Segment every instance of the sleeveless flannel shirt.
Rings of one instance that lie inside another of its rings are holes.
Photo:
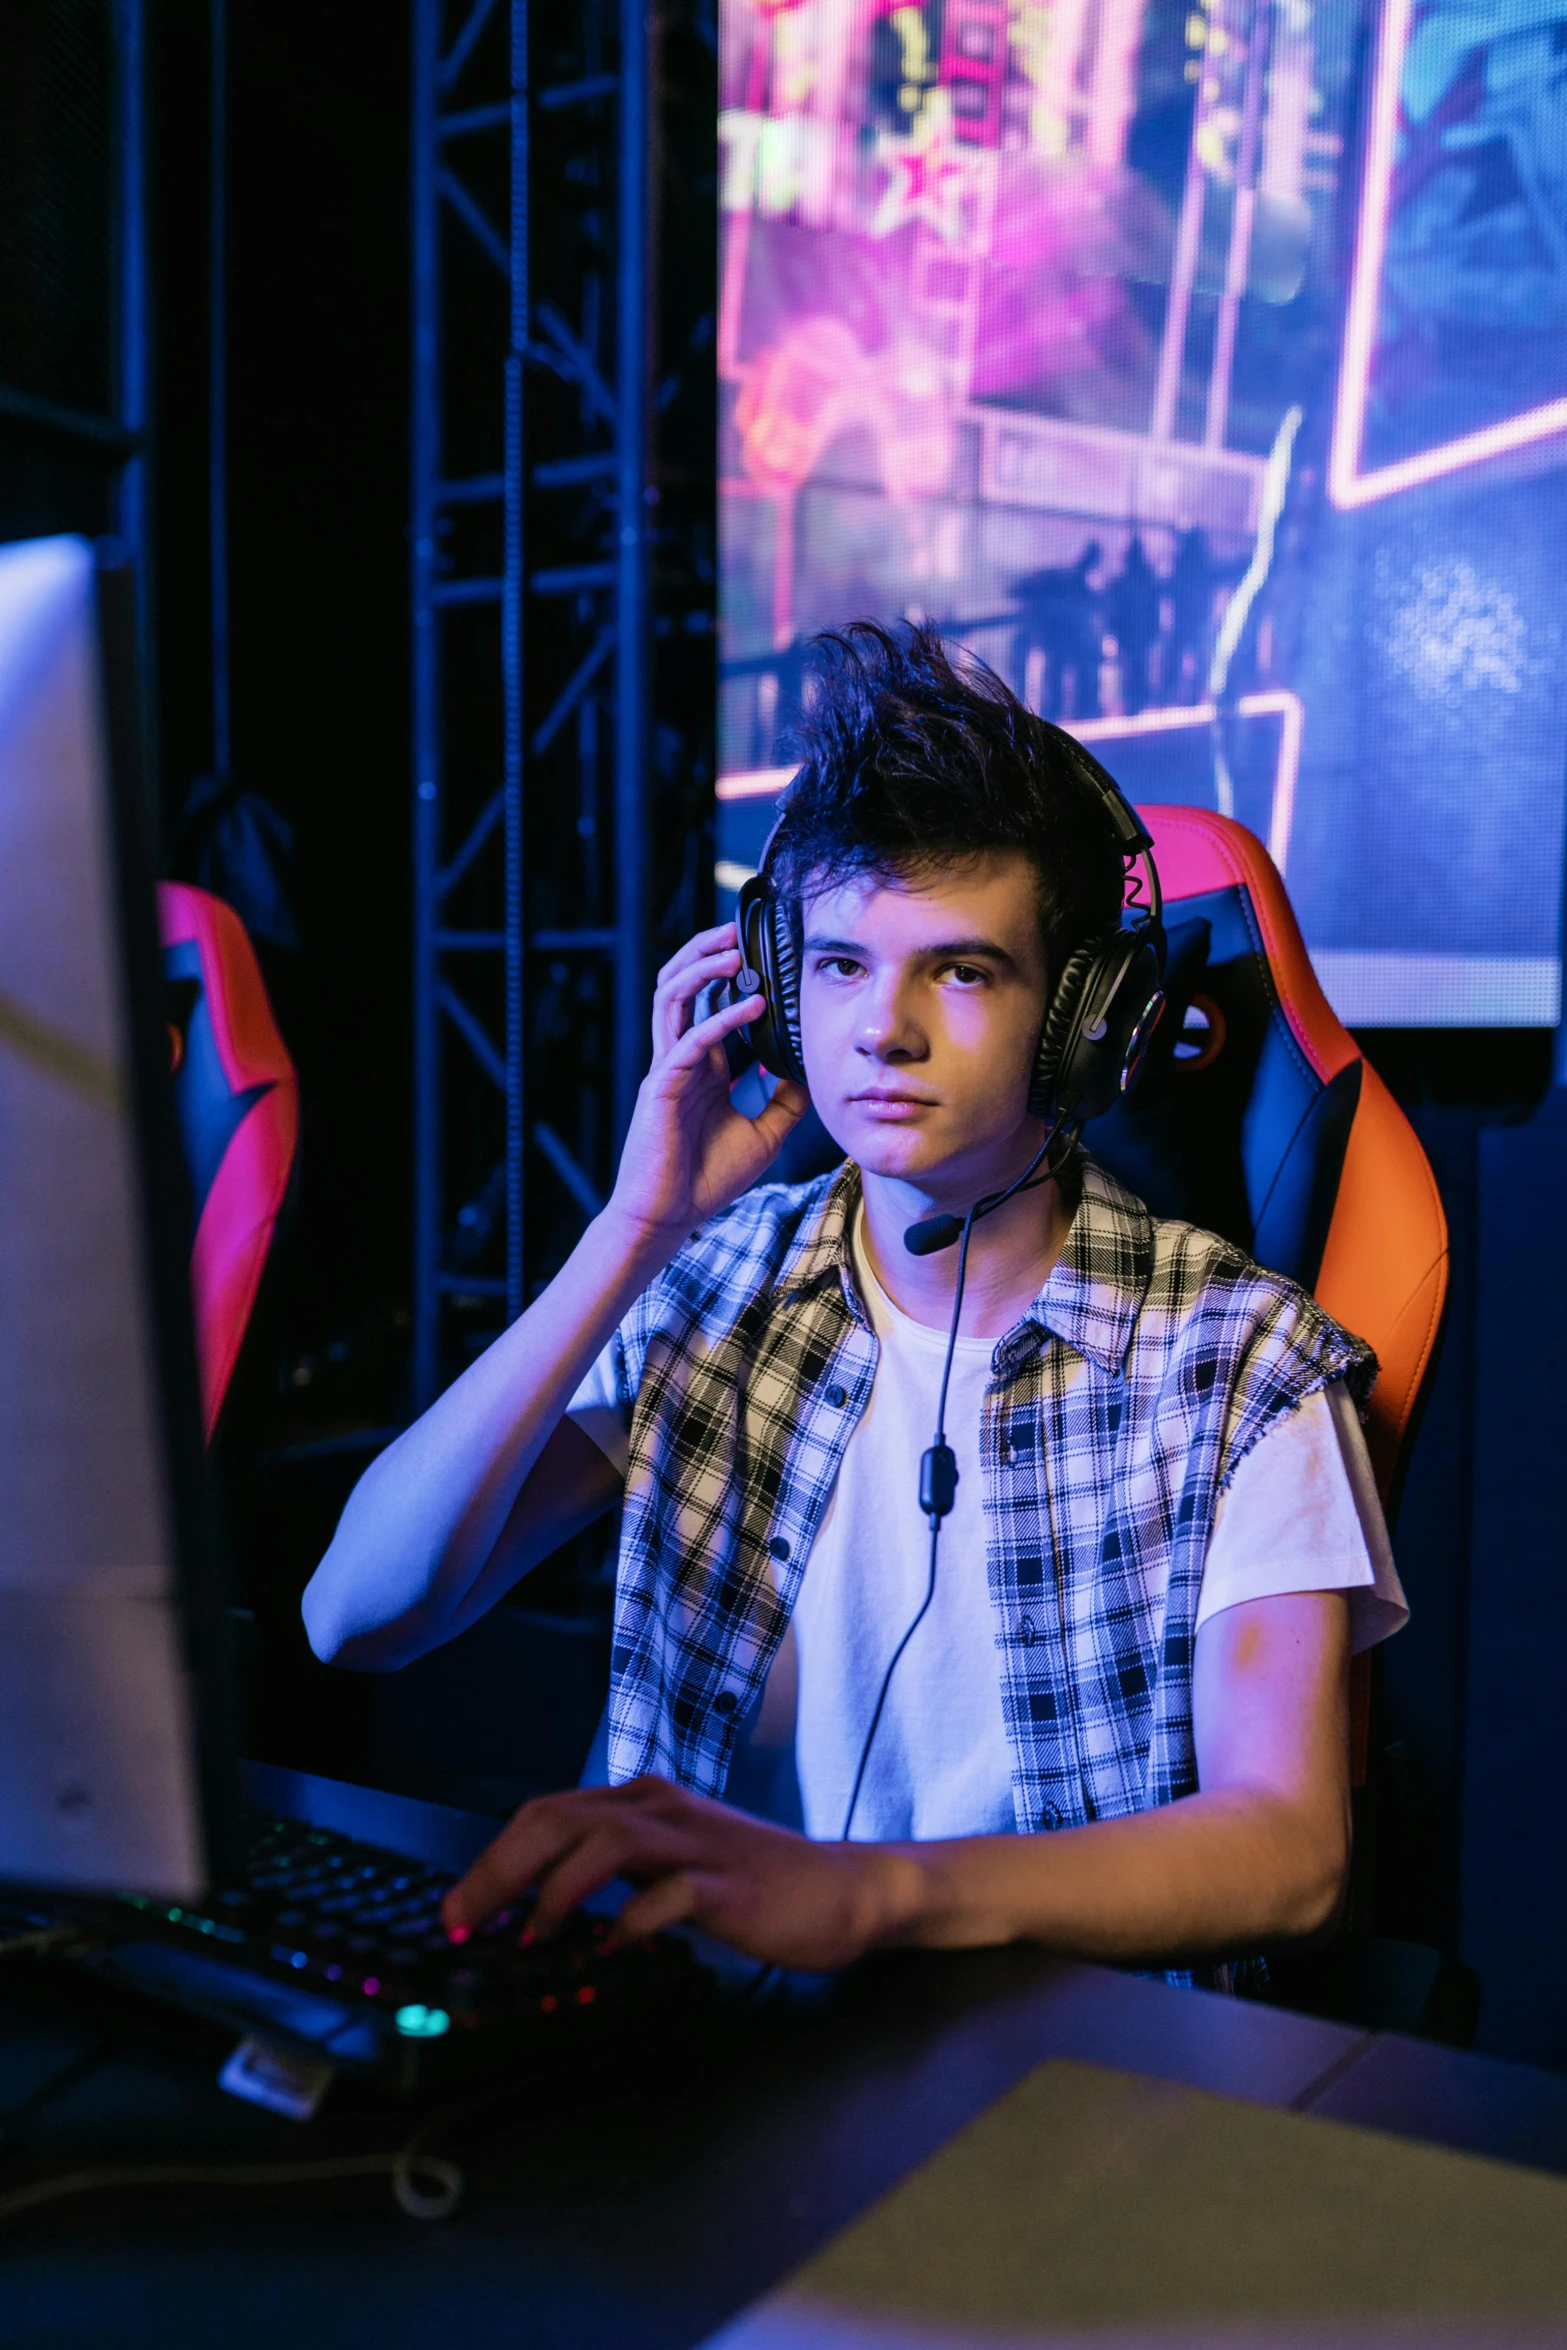
[[[1064,1251],[1024,1316],[995,1346],[981,1429],[988,1582],[1019,1833],[1047,1831],[1166,1804],[1197,1788],[1191,1693],[1195,1611],[1217,1500],[1246,1452],[1310,1393],[1341,1377],[1362,1402],[1377,1369],[1371,1351],[1332,1322],[1303,1290],[1209,1233],[1150,1212],[1086,1156],[1069,1171],[1078,1199]],[[861,1181],[850,1164],[806,1186],[759,1186],[698,1232],[627,1314],[611,1345],[619,1398],[631,1415],[612,1658],[608,1761],[614,1783],[649,1771],[704,1794],[722,1795],[738,1735],[776,1652],[846,1447],[871,1395],[879,1348],[854,1280],[849,1242]]]

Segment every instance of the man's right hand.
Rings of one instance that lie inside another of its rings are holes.
[[[809,1102],[805,1088],[783,1079],[759,1117],[747,1118],[733,1107],[723,1038],[760,1016],[764,998],[754,994],[696,1023],[694,1005],[703,988],[734,978],[743,966],[734,924],[728,923],[700,934],[685,945],[659,973],[652,1019],[653,1059],[639,1092],[609,1208],[645,1247],[677,1247],[691,1230],[726,1207],[766,1171]]]

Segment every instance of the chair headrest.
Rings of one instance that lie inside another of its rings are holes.
[[[1135,1093],[1089,1130],[1088,1147],[1159,1215],[1184,1219],[1226,1237],[1267,1266],[1312,1288],[1319,1272],[1361,1085],[1361,1056],[1317,989],[1279,881],[1263,850],[1238,826],[1196,810],[1151,810],[1170,937],[1168,1004],[1159,1048]],[[1292,1020],[1288,993],[1304,969],[1314,1001]]]

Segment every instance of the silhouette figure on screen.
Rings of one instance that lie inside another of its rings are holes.
[[[1121,570],[1107,585],[1104,596],[1105,620],[1117,643],[1123,708],[1127,713],[1137,714],[1153,699],[1153,665],[1161,634],[1163,583],[1148,558],[1139,533],[1133,532]]]
[[[1218,571],[1203,529],[1191,526],[1180,534],[1168,586],[1171,617],[1167,682],[1175,700],[1186,704],[1200,700],[1204,692],[1211,645],[1214,605]]]
[[[1039,569],[1013,582],[1010,592],[1021,612],[1014,638],[1014,667],[1021,690],[1028,691],[1031,654],[1043,654],[1043,675],[1038,694],[1038,712],[1050,719],[1098,717],[1102,710],[1099,675],[1103,639],[1097,597],[1089,578],[1103,556],[1099,541],[1090,540],[1072,565]]]

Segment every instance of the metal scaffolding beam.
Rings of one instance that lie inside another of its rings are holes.
[[[413,0],[412,209],[412,564],[415,1137],[414,1402],[420,1408],[543,1285],[605,1194],[646,1061],[647,997],[657,933],[702,915],[702,859],[671,895],[669,866],[712,783],[699,743],[655,763],[654,634],[711,642],[712,574],[689,527],[662,523],[654,437],[653,361],[660,304],[653,222],[658,43],[647,0],[587,0],[574,12],[530,13],[523,0]],[[711,720],[676,714],[676,739]]]

